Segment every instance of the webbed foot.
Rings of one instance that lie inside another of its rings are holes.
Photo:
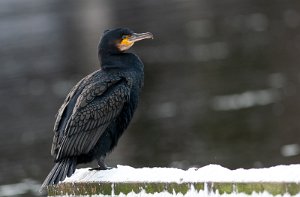
[[[112,167],[104,166],[106,167],[100,166],[98,167],[89,169],[89,171],[94,171],[94,170],[98,171],[103,170],[108,170],[112,169]]]

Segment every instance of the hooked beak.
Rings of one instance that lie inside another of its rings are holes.
[[[146,39],[151,39],[149,38],[153,39],[153,34],[149,32],[145,32],[147,33],[133,33],[128,39],[129,42],[133,42],[133,43],[138,41]]]
[[[141,40],[148,39],[152,38],[153,40],[153,34],[149,32],[145,32],[147,33],[133,33],[132,35],[128,36],[127,36],[121,40],[121,42],[117,44],[117,46],[120,51],[124,51],[129,49],[134,43]]]

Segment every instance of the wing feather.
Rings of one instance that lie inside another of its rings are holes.
[[[58,144],[61,139],[62,138],[61,133],[59,130],[59,127],[61,127],[64,121],[62,121],[63,116],[65,116],[67,106],[68,106],[71,100],[75,95],[78,91],[79,87],[81,86],[88,76],[85,78],[84,78],[77,83],[71,90],[64,101],[57,114],[56,115],[56,120],[54,126],[54,134],[52,146],[51,151],[51,155],[56,155],[57,147],[59,146]]]
[[[94,83],[87,86],[84,89],[78,97],[75,106],[62,136],[59,142],[56,142],[57,146],[57,150],[56,161],[67,156],[74,156],[87,153],[92,149],[108,126],[120,113],[125,102],[129,100],[131,86],[130,87],[124,78],[118,78],[108,82]]]

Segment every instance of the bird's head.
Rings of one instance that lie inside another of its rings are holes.
[[[121,53],[129,49],[136,42],[145,39],[153,38],[153,37],[152,33],[148,32],[144,33],[135,33],[131,30],[127,28],[116,28],[118,29],[106,30],[104,33],[99,44],[99,54],[104,53],[116,54]]]

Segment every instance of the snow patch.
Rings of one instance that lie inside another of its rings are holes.
[[[119,165],[115,168],[103,171],[91,171],[87,168],[77,169],[71,177],[65,179],[64,182],[112,182],[116,183],[121,182],[174,182],[178,183],[191,182],[289,182],[300,183],[300,164],[295,164],[293,165],[281,165],[268,168],[252,169],[241,169],[231,170],[218,165],[208,165],[201,168],[191,168],[187,170],[183,170],[175,168],[135,168],[128,166]]]

